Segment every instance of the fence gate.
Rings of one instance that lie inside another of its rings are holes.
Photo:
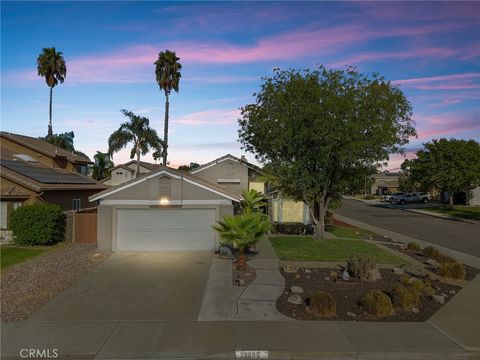
[[[74,242],[80,243],[84,243],[97,244],[97,213],[86,213],[78,212],[74,214]]]

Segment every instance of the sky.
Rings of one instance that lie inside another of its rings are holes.
[[[76,148],[92,157],[98,151],[106,152],[108,137],[125,119],[119,110],[126,109],[150,119],[150,124],[163,137],[164,96],[156,83],[153,64],[161,50],[175,51],[183,66],[179,92],[172,92],[170,104],[169,160],[172,167],[193,162],[204,163],[228,153],[238,156],[244,154],[237,140],[239,108],[254,101],[253,94],[259,90],[263,76],[272,76],[274,68],[314,68],[318,63],[338,70],[350,65],[367,74],[377,72],[400,87],[412,104],[418,137],[412,138],[407,148],[407,157],[412,157],[426,141],[442,137],[480,140],[480,2],[125,2],[9,2],[1,1],[1,130],[32,136],[45,136],[47,131],[49,90],[43,78],[37,76],[36,59],[43,47],[54,47],[63,53],[68,68],[66,81],[53,90],[53,129],[55,133],[74,131]],[[130,148],[114,155],[114,163],[129,162]],[[403,156],[393,154],[389,162],[389,170],[397,169],[403,161]],[[248,159],[254,162],[253,154],[246,154]],[[153,161],[148,154],[142,160]]]

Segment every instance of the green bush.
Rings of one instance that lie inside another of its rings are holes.
[[[297,235],[312,235],[314,232],[314,226],[310,224],[305,224],[298,222],[290,222],[282,223],[274,222],[273,224],[272,233],[276,234]]]
[[[415,242],[410,242],[407,244],[407,248],[411,250],[418,251],[421,249],[419,245]]]
[[[418,287],[406,285],[403,283],[395,284],[392,290],[392,299],[395,306],[400,308],[404,310],[410,310],[416,306],[420,303],[420,299],[421,291]]]
[[[312,295],[309,299],[309,306],[315,315],[322,318],[329,318],[336,317],[336,304],[335,300],[331,294],[327,292],[322,291],[318,291]]]
[[[375,196],[371,194],[367,195],[365,195],[364,194],[363,199],[367,200],[371,200],[375,199]]]
[[[64,240],[64,233],[66,216],[58,205],[46,203],[39,203],[18,207],[12,214],[10,224],[16,243],[23,245],[50,245]]]
[[[439,275],[443,277],[446,277],[454,279],[464,279],[465,277],[465,270],[463,264],[462,264],[457,261],[449,261],[451,262],[447,262],[441,263],[439,271]]]
[[[358,256],[354,256],[349,259],[347,263],[347,270],[350,275],[354,277],[363,281],[371,279],[372,271],[377,267],[373,260],[369,257],[364,255],[360,255]]]
[[[393,308],[392,303],[390,297],[381,291],[374,289],[366,292],[362,297],[360,301],[360,305],[365,308],[367,312],[378,317],[382,317],[390,315],[393,313]]]

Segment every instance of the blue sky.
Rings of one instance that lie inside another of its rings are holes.
[[[33,136],[46,135],[48,116],[48,86],[36,73],[36,59],[43,47],[55,47],[64,54],[68,69],[66,81],[54,89],[53,132],[75,131],[75,146],[92,157],[97,150],[106,151],[108,136],[125,120],[118,110],[125,108],[150,118],[153,127],[163,135],[164,98],[155,81],[153,64],[159,52],[168,49],[177,52],[183,66],[180,92],[171,95],[171,111],[169,161],[175,166],[192,161],[202,163],[227,153],[242,155],[237,139],[238,108],[252,101],[252,94],[260,88],[261,77],[271,75],[273,68],[313,68],[318,62],[334,69],[352,64],[365,73],[377,72],[398,83],[412,103],[419,136],[408,147],[409,157],[423,142],[433,138],[450,137],[480,139],[480,2],[214,2],[2,2],[1,17],[1,102],[2,130]],[[115,163],[129,161],[129,149],[114,156]],[[396,155],[391,158],[390,168],[397,168],[403,159]]]

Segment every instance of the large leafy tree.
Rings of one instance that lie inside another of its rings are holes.
[[[453,197],[456,192],[469,192],[476,187],[480,185],[480,144],[473,140],[443,139],[433,140],[424,144],[424,149],[417,152],[417,159],[407,160],[402,164],[402,168],[408,172],[409,176],[409,181],[420,184],[422,188],[434,187],[443,191],[448,191],[450,205],[453,205]]]
[[[276,179],[276,183],[286,196],[306,203],[317,229],[316,236],[323,238],[326,212],[332,200],[337,200],[349,187],[375,172],[379,165],[386,163],[390,153],[402,151],[404,146],[415,132],[411,105],[400,89],[376,73],[369,77],[360,73],[354,67],[343,70],[330,70],[320,66],[313,70],[275,70],[273,77],[265,78],[255,102],[242,107],[242,117],[239,121],[239,139],[245,149],[255,154],[257,160],[264,165],[264,170]]]
[[[98,151],[97,152],[94,156],[94,164],[93,166],[92,177],[97,180],[100,180],[106,177],[114,166],[114,164],[109,153],[105,153]]]
[[[53,133],[52,124],[52,103],[53,89],[59,82],[63,83],[65,79],[67,71],[66,64],[62,54],[62,52],[57,52],[53,46],[52,48],[43,48],[41,53],[37,59],[37,64],[38,76],[41,76],[45,78],[46,83],[50,89],[49,114],[48,137],[52,137]]]
[[[132,159],[136,157],[137,165],[136,176],[138,177],[140,173],[140,159],[141,155],[145,155],[152,149],[159,149],[163,144],[156,131],[149,126],[149,118],[139,116],[128,110],[122,109],[121,113],[130,120],[129,121],[122,123],[118,129],[111,134],[108,140],[109,149],[108,152],[110,155],[123,149],[129,144],[133,144],[131,151],[130,158]]]
[[[90,160],[88,155],[74,148],[74,138],[75,136],[73,131],[69,131],[71,132],[67,132],[56,134],[52,134],[51,136],[41,137],[39,138],[41,139],[53,145],[54,145]]]
[[[179,62],[180,58],[176,56],[175,52],[167,50],[164,52],[159,52],[158,60],[154,63],[155,67],[155,73],[157,82],[161,90],[163,90],[165,94],[165,109],[164,132],[164,143],[162,156],[163,158],[163,166],[167,166],[168,140],[169,114],[169,97],[172,89],[178,92],[179,90],[179,83],[181,76],[181,72],[182,66]]]
[[[178,170],[189,171],[193,169],[198,168],[200,166],[199,164],[191,161],[189,165],[182,165],[178,167]]]

